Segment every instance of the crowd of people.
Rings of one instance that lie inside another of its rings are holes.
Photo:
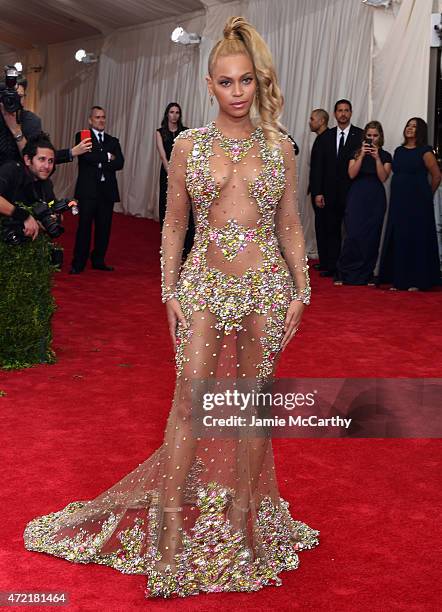
[[[296,145],[279,122],[284,103],[270,51],[259,33],[242,17],[231,17],[225,25],[222,36],[209,55],[207,85],[209,98],[218,102],[217,118],[204,127],[186,130],[178,103],[169,103],[155,138],[162,165],[160,178],[161,286],[175,355],[176,385],[162,446],[111,488],[89,501],[70,503],[59,511],[30,520],[23,537],[28,551],[44,552],[73,562],[106,565],[123,572],[146,575],[146,597],[181,597],[210,592],[253,592],[272,584],[281,585],[280,572],[298,568],[298,553],[319,545],[319,531],[292,517],[288,503],[281,497],[276,476],[270,432],[259,403],[240,407],[256,427],[243,436],[238,427],[195,435],[195,424],[201,426],[202,393],[230,384],[244,396],[271,389],[280,356],[298,332],[311,293],[309,271],[301,221],[297,206]],[[372,284],[386,208],[385,182],[393,171],[390,206],[380,264],[379,282],[390,282],[395,289],[428,289],[440,281],[432,197],[440,182],[439,168],[427,140],[425,121],[412,117],[404,128],[404,142],[392,156],[384,149],[382,124],[373,120],[362,129],[351,124],[352,104],[343,98],[335,103],[336,128],[328,128],[329,115],[323,108],[312,111],[309,128],[317,134],[311,153],[309,188],[313,204],[321,276],[332,278],[336,284]],[[35,117],[23,112],[20,125],[2,106],[0,120],[7,151],[15,155],[0,167],[0,213],[23,224],[25,236],[35,238],[41,229],[29,207],[37,200],[55,199],[50,178],[58,158],[68,162],[79,155],[76,191],[80,211],[71,274],[83,273],[89,258],[94,269],[113,272],[106,260],[114,202],[119,200],[116,172],[123,168],[124,159],[118,139],[107,133],[105,109],[94,105],[89,112],[89,129],[76,133],[75,147],[58,154]],[[93,251],[91,247],[93,225],[95,230]],[[35,135],[27,126],[35,124]]]
[[[329,113],[321,107],[312,111],[309,123],[311,131],[317,134],[311,150],[309,182],[309,191],[315,218],[315,231],[319,263],[315,264],[322,277],[331,277],[335,285],[374,285],[391,284],[391,289],[426,290],[440,284],[440,263],[432,198],[440,183],[440,169],[428,141],[427,125],[423,119],[413,116],[404,127],[404,141],[392,155],[384,149],[384,134],[381,122],[371,121],[362,129],[351,124],[352,106],[350,100],[340,99],[334,106],[335,127],[329,128]],[[74,147],[53,151],[54,162],[45,180],[49,180],[57,164],[69,162],[78,157],[78,176],[75,193],[80,202],[80,212],[74,252],[70,274],[81,274],[90,258],[93,269],[113,271],[105,260],[111,229],[113,205],[120,200],[115,173],[123,168],[124,160],[118,139],[105,132],[106,116],[103,107],[93,106],[89,115],[89,133],[77,132]],[[25,235],[35,238],[40,228],[32,216],[14,208],[14,202],[5,201],[5,186],[14,170],[12,162],[22,164],[25,172],[33,172],[34,165],[25,161],[27,141],[50,142],[47,135],[43,135],[40,117],[23,108],[19,124],[16,113],[8,113],[2,107],[0,117],[0,173],[5,175],[0,191],[0,214],[23,218]],[[162,230],[166,211],[168,166],[175,138],[188,128],[182,123],[182,107],[175,101],[167,105],[156,135],[156,145],[161,161],[159,193],[159,221]],[[184,257],[190,253],[194,241],[195,225],[191,210],[184,248]],[[24,103],[26,96],[27,81],[21,78],[17,84],[17,92]],[[392,174],[390,203],[386,220],[387,198],[384,184]],[[30,194],[17,194],[18,198],[29,204],[35,199],[34,189]],[[92,227],[94,227],[94,245],[91,251]],[[293,140],[296,155],[300,150]],[[47,149],[43,156],[51,157]]]
[[[411,291],[430,288],[440,284],[440,265],[432,198],[440,183],[440,170],[432,149],[428,144],[427,124],[421,118],[413,117],[405,124],[403,144],[396,149],[393,156],[384,149],[384,132],[380,121],[371,121],[362,129],[351,124],[352,106],[350,100],[342,99],[336,102],[334,109],[336,127],[329,128],[329,112],[320,108],[312,110],[309,122],[310,130],[317,135],[312,147],[310,160],[309,191],[315,218],[315,231],[319,262],[313,266],[320,271],[320,276],[333,278],[334,285],[375,285],[390,284],[392,289],[407,289]],[[156,134],[156,142],[161,161],[159,196],[159,215],[162,229],[166,210],[168,164],[176,136],[187,128],[183,126],[181,106],[174,101],[167,105],[161,125]],[[184,249],[185,257],[189,254],[193,242],[195,227],[191,211]],[[384,184],[392,173],[390,206],[387,218],[387,196]],[[384,238],[381,246],[381,237],[385,225]],[[300,151],[293,140],[296,154]]]
[[[335,285],[374,285],[391,284],[391,288],[413,291],[429,289],[440,284],[440,265],[433,202],[433,195],[441,182],[441,173],[435,156],[428,142],[427,125],[423,119],[415,117],[408,120],[403,131],[404,142],[395,150],[393,157],[383,149],[384,135],[381,122],[371,121],[362,129],[351,124],[352,106],[349,100],[342,99],[336,102],[334,111],[337,127],[328,128],[329,114],[323,109],[315,109],[310,116],[310,129],[317,134],[311,153],[309,186],[314,213],[320,275],[333,278]],[[387,205],[384,184],[392,172],[389,210],[383,243],[380,251],[381,237]],[[375,271],[379,258],[379,271],[375,278]]]
[[[48,204],[56,200],[51,179],[57,164],[72,162],[77,157],[79,161],[75,195],[79,202],[79,220],[70,274],[78,274],[83,271],[89,258],[94,269],[111,272],[114,267],[106,265],[105,258],[109,242],[114,203],[120,201],[116,173],[123,168],[124,159],[118,139],[105,132],[106,118],[105,110],[99,106],[94,106],[89,110],[88,129],[77,133],[74,138],[75,146],[64,149],[56,150],[48,135],[42,131],[41,119],[34,113],[24,108],[27,84],[26,79],[18,78],[15,89],[20,100],[19,108],[11,112],[0,102],[0,215],[10,218],[18,223],[23,223],[23,235],[34,240],[42,229],[42,225],[32,212],[38,202]],[[92,227],[94,227],[94,247],[91,251]]]

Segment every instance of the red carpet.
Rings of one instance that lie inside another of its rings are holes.
[[[77,565],[22,549],[22,531],[32,517],[59,509],[70,501],[95,497],[144,460],[160,445],[174,385],[173,356],[159,289],[159,228],[155,222],[116,215],[108,262],[116,267],[114,274],[89,270],[80,276],[67,276],[74,226],[69,220],[64,271],[56,275],[55,293],[58,307],[54,323],[57,364],[0,375],[2,430],[2,505],[0,591],[65,591],[71,598],[66,610],[123,612],[150,608],[158,610],[291,610],[340,611],[441,610],[438,545],[440,541],[440,440],[274,440],[281,494],[289,501],[296,517],[321,530],[321,546],[301,554],[300,569],[282,575],[283,587],[269,587],[255,594],[216,594],[181,600],[144,600],[144,577],[126,576],[106,567]],[[313,272],[313,304],[307,309],[299,335],[283,356],[279,370],[280,376],[321,377],[442,377],[440,350],[442,342],[440,319],[442,292],[420,293],[387,292],[370,288],[336,287]],[[33,606],[37,610],[51,610],[55,607]]]

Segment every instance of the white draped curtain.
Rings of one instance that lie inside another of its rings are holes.
[[[334,125],[332,114],[335,101],[341,98],[351,99],[353,106],[353,123],[363,126],[368,118],[368,80],[372,34],[372,14],[362,3],[351,0],[330,0],[326,2],[319,0],[277,0],[273,2],[255,0],[249,3],[248,15],[250,20],[265,36],[274,57],[285,101],[283,122],[298,144],[301,150],[298,160],[298,185],[299,201],[308,251],[313,254],[316,250],[313,212],[307,192],[310,150],[314,137],[309,130],[308,121],[312,108],[323,108],[329,112],[331,117],[330,126]]]
[[[96,102],[108,109],[108,119],[109,131],[119,137],[126,160],[125,170],[121,173],[120,182],[121,192],[125,195],[120,205],[123,211],[132,215],[156,217],[158,213],[157,201],[160,163],[155,144],[155,132],[160,125],[167,103],[178,102],[182,108],[185,125],[190,126],[199,125],[201,114],[199,71],[199,45],[178,45],[171,42],[170,35],[175,24],[168,22],[114,34],[106,38],[101,53],[100,68],[95,91]],[[203,15],[183,22],[183,26],[189,31],[202,32],[205,20]]]
[[[178,101],[182,107],[185,123],[190,127],[202,125],[213,117],[216,109],[209,106],[205,78],[209,50],[221,34],[223,25],[229,16],[241,13],[254,24],[267,41],[273,54],[285,100],[283,121],[300,146],[301,152],[298,158],[299,198],[309,253],[315,253],[313,216],[307,192],[309,155],[314,136],[309,132],[308,119],[312,108],[323,107],[332,114],[334,101],[342,97],[352,99],[354,112],[353,123],[362,126],[373,117],[384,124],[390,149],[398,144],[404,121],[411,115],[426,116],[426,92],[428,88],[428,25],[432,0],[405,0],[390,13],[382,48],[374,45],[373,16],[385,10],[369,8],[359,0],[240,0],[228,4],[203,0],[206,11],[183,16],[178,20],[164,20],[128,29],[118,30],[107,36],[49,46],[40,85],[39,113],[58,148],[70,146],[75,131],[87,127],[88,108],[93,104],[101,104],[107,111],[109,133],[119,136],[126,159],[125,168],[119,175],[122,198],[120,209],[128,214],[156,218],[158,214],[158,182],[160,162],[156,150],[154,136],[168,101]],[[201,45],[181,46],[171,42],[170,33],[179,22],[186,30],[204,35]],[[76,163],[57,169],[56,186],[60,195],[73,192]],[[80,46],[99,55],[99,63],[87,66],[74,62],[74,53]]]
[[[386,35],[375,52],[373,60],[373,75],[371,96],[373,101],[373,117],[379,119],[384,127],[386,148],[392,152],[403,140],[403,129],[407,120],[414,115],[427,119],[429,80],[430,54],[430,18],[434,0],[404,0],[394,20],[389,19],[389,27]],[[388,19],[381,12],[377,14],[378,19]]]

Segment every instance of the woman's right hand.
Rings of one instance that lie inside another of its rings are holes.
[[[172,298],[166,302],[166,306],[169,329],[170,334],[173,344],[175,350],[176,350],[177,336],[176,337],[177,327],[179,323],[186,329],[188,325],[181,308],[180,304],[176,298]]]
[[[361,156],[362,158],[366,156],[364,155],[371,154],[372,150],[372,148],[364,142],[362,143],[361,152]]]

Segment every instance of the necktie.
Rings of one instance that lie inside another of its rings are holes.
[[[98,132],[98,138],[101,149],[103,146],[103,134],[102,132]],[[100,181],[103,182],[105,181],[105,177],[103,173],[101,173],[101,176]],[[98,166],[101,170],[102,168],[102,164],[100,163],[99,162]]]
[[[339,158],[343,150],[345,142],[345,136],[344,131],[341,131],[337,155]]]

